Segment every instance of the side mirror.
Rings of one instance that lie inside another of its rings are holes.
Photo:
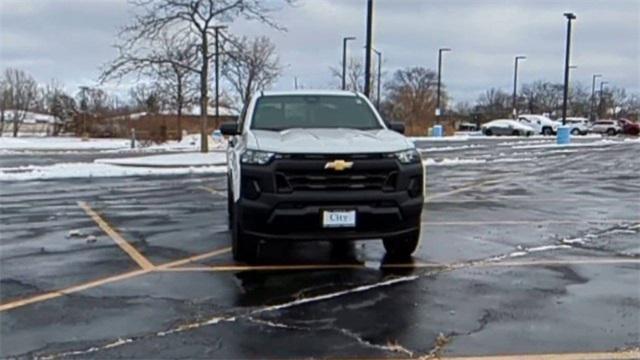
[[[220,125],[220,130],[223,135],[232,136],[239,135],[240,132],[238,130],[238,124],[234,122],[227,122],[229,123],[224,123]]]
[[[403,123],[393,122],[388,124],[388,127],[392,130],[402,134],[406,133],[405,132],[405,126]]]

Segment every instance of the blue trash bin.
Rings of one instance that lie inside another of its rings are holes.
[[[570,127],[566,126],[559,126],[557,130],[557,144],[562,145],[569,144],[571,140],[570,129]]]
[[[442,137],[443,135],[443,130],[442,125],[435,125],[433,128],[433,137]]]

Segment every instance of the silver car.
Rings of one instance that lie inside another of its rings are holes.
[[[499,119],[488,122],[482,125],[482,133],[487,136],[498,135],[526,136],[530,136],[535,134],[535,130],[532,128],[517,121],[509,119]]]

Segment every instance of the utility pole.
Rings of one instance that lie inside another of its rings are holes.
[[[571,31],[572,20],[576,20],[576,15],[573,13],[564,13],[564,15],[567,19],[567,25],[566,48],[565,59],[564,80],[563,99],[562,118],[562,122],[563,126],[566,125],[567,108],[568,86],[569,79],[570,55]]]
[[[514,77],[513,95],[512,102],[512,112],[514,119],[517,119],[518,114],[517,105],[517,91],[518,69],[518,64],[519,60],[522,60],[527,58],[524,56],[515,56]]]
[[[594,109],[595,103],[595,90],[596,80],[598,77],[602,77],[602,75],[600,74],[593,74],[592,81],[592,91],[591,98],[590,111],[590,115],[589,117],[591,122],[595,121]]]
[[[342,61],[342,90],[346,90],[346,77],[347,57],[347,42],[350,40],[354,40],[357,38],[353,37],[344,37],[343,40]]]
[[[451,49],[449,48],[440,48],[438,51],[438,63],[437,86],[436,108],[435,112],[436,118],[436,122],[439,123],[439,117],[441,116],[442,112],[440,106],[441,81],[442,59],[442,53],[446,51],[451,51]]]
[[[216,73],[215,80],[215,111],[216,121],[219,122],[219,89],[220,67],[219,61],[220,55],[219,38],[219,34],[220,30],[228,28],[222,25],[213,27],[215,34],[215,69]]]
[[[367,3],[366,36],[365,66],[365,74],[364,95],[370,98],[370,91],[371,65],[372,33],[373,11],[373,0],[368,0]]]
[[[378,69],[377,70],[377,92],[376,107],[379,112],[380,108],[381,88],[381,72],[382,54],[381,52],[375,49],[373,49],[377,56],[377,60],[378,64],[377,65]]]
[[[600,85],[599,96],[599,105],[598,107],[599,113],[602,112],[604,103],[604,97],[603,99],[604,91],[604,85],[609,83],[606,81],[601,81]],[[598,115],[599,117],[599,114]]]

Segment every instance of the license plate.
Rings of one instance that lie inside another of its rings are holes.
[[[334,211],[323,211],[323,227],[329,228],[334,227],[356,227],[356,211],[354,210],[344,211],[346,210],[336,210]]]

